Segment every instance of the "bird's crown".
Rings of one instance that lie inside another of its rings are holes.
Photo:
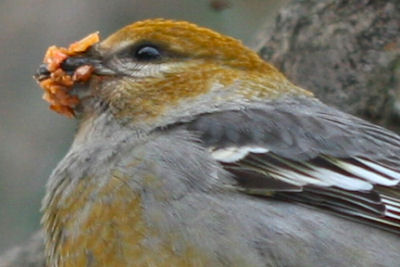
[[[221,34],[206,28],[184,21],[179,21],[160,19],[150,19],[148,20],[140,21],[124,27],[104,40],[100,45],[100,49],[104,49],[109,52],[113,52],[127,46],[136,45],[144,45],[147,43],[160,46],[160,49],[165,49],[176,56],[196,58],[206,58],[214,60],[220,60],[233,66],[250,68],[263,66],[265,63],[255,52],[245,46],[238,40]]]

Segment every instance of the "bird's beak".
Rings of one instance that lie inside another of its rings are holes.
[[[50,108],[59,113],[71,117],[75,117],[75,111],[82,99],[82,95],[90,90],[82,90],[82,87],[88,88],[87,83],[91,79],[93,75],[103,75],[108,74],[109,70],[103,66],[101,54],[96,51],[97,45],[100,41],[99,33],[95,32],[78,41],[73,43],[67,48],[51,46],[46,51],[43,61],[44,63],[40,65],[34,76],[44,91],[43,99],[50,103]]]
[[[47,64],[43,63],[42,63],[36,71],[36,73],[34,75],[35,80],[39,81],[39,82],[44,80],[50,77],[51,72],[48,69]]]
[[[80,67],[85,66],[89,66],[93,67],[94,74],[108,74],[103,70],[105,69],[102,65],[100,59],[96,59],[89,56],[84,56],[80,55],[78,56],[72,56],[67,58],[61,63],[60,68],[68,75],[72,76],[76,70]],[[48,64],[42,63],[37,70],[34,76],[35,79],[40,82],[41,81],[50,78],[51,72],[48,68]]]

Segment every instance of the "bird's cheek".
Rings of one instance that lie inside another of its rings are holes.
[[[85,93],[89,95],[98,102],[100,102],[108,106],[114,106],[118,103],[122,102],[128,97],[124,94],[125,90],[125,86],[126,86],[121,77],[106,76],[98,75],[94,75],[91,80],[89,85]],[[99,104],[97,103],[93,103],[94,105]]]
[[[91,110],[95,104],[94,99],[98,99],[101,95],[103,84],[107,81],[107,77],[102,76],[92,75],[88,81],[84,83],[76,83],[70,92],[70,94],[78,98],[80,103],[74,108],[75,113],[81,113],[87,110]]]

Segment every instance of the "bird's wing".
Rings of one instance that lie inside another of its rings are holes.
[[[296,99],[276,101],[259,106],[235,111],[226,111],[210,114],[205,114],[186,124],[186,128],[199,134],[202,142],[209,150],[213,158],[219,161],[233,176],[237,181],[237,189],[250,194],[280,198],[320,206],[339,212],[344,215],[371,222],[375,225],[400,232],[400,137],[390,131],[329,107],[314,99]]]

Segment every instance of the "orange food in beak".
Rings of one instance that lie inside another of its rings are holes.
[[[98,32],[89,35],[79,41],[73,43],[67,48],[53,46],[49,47],[45,54],[43,62],[47,65],[47,69],[50,73],[49,77],[38,81],[44,91],[43,99],[50,103],[50,109],[68,117],[74,117],[74,107],[79,104],[79,100],[77,96],[68,94],[76,82],[85,82],[89,80],[93,71],[93,66],[85,65],[78,67],[74,72],[72,76],[66,73],[61,67],[62,62],[66,60],[69,57],[78,55],[87,51],[90,47],[99,42],[100,38]]]

